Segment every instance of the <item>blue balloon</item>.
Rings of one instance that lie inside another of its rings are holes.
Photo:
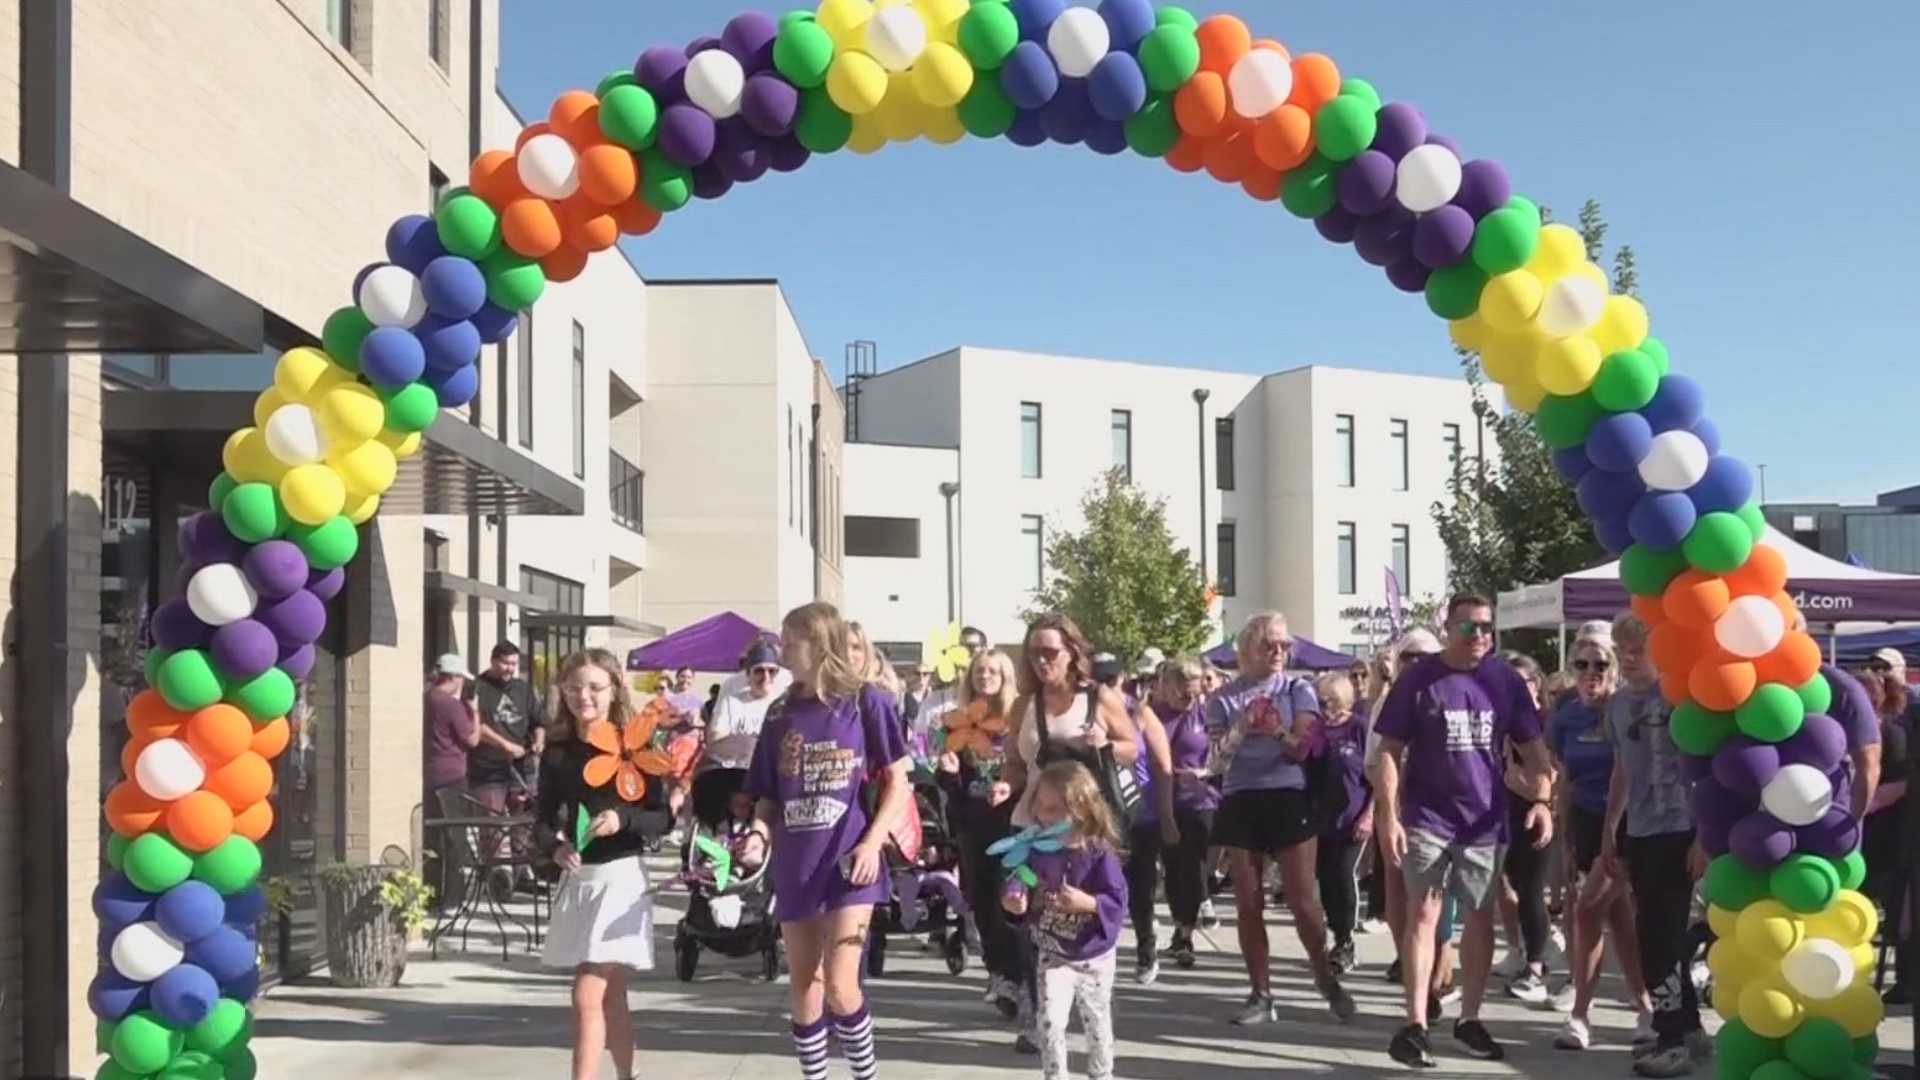
[[[1699,383],[1687,376],[1670,374],[1662,378],[1652,399],[1639,410],[1656,434],[1672,430],[1690,429],[1704,416],[1704,393]]]
[[[482,345],[481,334],[467,318],[449,319],[430,313],[413,330],[423,348],[425,368],[429,371],[449,371],[471,366],[477,361]]]
[[[157,897],[138,888],[121,872],[116,871],[100,881],[93,893],[92,908],[104,927],[111,926],[115,932],[120,928],[151,918]]]
[[[1117,156],[1129,150],[1124,125],[1121,121],[1096,120],[1088,127],[1084,143],[1089,149],[1106,156]]]
[[[1687,492],[1699,513],[1736,512],[1748,503],[1754,493],[1754,476],[1744,462],[1729,456],[1716,456],[1711,458],[1701,479]]]
[[[1054,96],[1040,111],[1041,125],[1052,141],[1066,145],[1075,145],[1084,141],[1096,117],[1090,101],[1088,88],[1085,79],[1062,79]]]
[[[1562,477],[1570,482],[1577,483],[1590,473],[1594,467],[1585,452],[1584,445],[1556,450],[1552,451],[1552,461],[1556,470]]]
[[[487,301],[487,287],[483,272],[470,260],[455,255],[443,255],[430,261],[419,273],[422,295],[430,312],[449,319],[466,319],[472,317]]]
[[[496,344],[505,340],[512,335],[518,324],[517,314],[500,308],[488,301],[480,309],[470,320],[479,331],[485,344]]]
[[[1634,471],[1651,450],[1654,434],[1645,417],[1637,413],[1620,413],[1605,417],[1591,425],[1585,446],[1587,455],[1597,468],[1613,472]]]
[[[1710,455],[1716,455],[1720,453],[1723,444],[1719,428],[1710,419],[1703,417],[1692,426],[1692,433],[1699,439]]]
[[[101,1020],[117,1022],[134,1012],[149,1007],[149,989],[147,984],[129,980],[108,966],[98,972],[89,985],[87,996],[90,1010]]]
[[[1605,519],[1595,519],[1593,523],[1595,537],[1605,551],[1616,556],[1622,555],[1635,542],[1626,518],[1617,517]]]
[[[479,391],[479,375],[477,365],[470,365],[452,370],[432,370],[427,373],[426,382],[435,392],[441,406],[449,409],[467,404]]]
[[[1128,53],[1115,51],[1103,57],[1086,78],[1090,101],[1095,112],[1105,120],[1124,121],[1134,116],[1144,105],[1148,96],[1148,85],[1138,62]]]
[[[417,276],[434,260],[445,255],[446,250],[440,241],[433,221],[425,215],[409,214],[398,219],[390,227],[386,235],[385,250],[389,261],[406,269]]]
[[[186,944],[186,962],[204,969],[223,984],[255,969],[257,958],[254,944],[236,929],[223,924],[199,940]]]
[[[175,886],[162,895],[155,906],[155,917],[163,930],[182,942],[197,941],[221,926],[226,912],[226,903],[215,889],[197,880],[188,880]]]
[[[153,982],[151,989],[151,1001],[154,1012],[171,1026],[183,1029],[196,1025],[206,1018],[220,998],[219,984],[209,972],[191,963],[181,963],[170,969]]]
[[[1617,519],[1623,522],[1647,491],[1645,483],[1634,472],[1613,472],[1595,468],[1579,481],[1576,488],[1576,497],[1581,508],[1593,519]]]
[[[1023,110],[1017,113],[1016,117],[1005,136],[1011,142],[1020,147],[1031,148],[1043,145],[1048,139],[1037,112]]]
[[[1023,40],[1043,42],[1053,22],[1063,14],[1067,6],[1066,0],[1009,0],[1007,6],[1016,18]]]
[[[1038,110],[1049,102],[1060,88],[1061,78],[1053,59],[1042,46],[1032,41],[1022,41],[1004,61],[1000,74],[1003,89],[1018,108],[1025,110]]]
[[[409,329],[400,327],[376,327],[363,340],[359,355],[361,371],[376,388],[393,393],[419,379],[425,370],[426,362],[423,344]]]
[[[1155,7],[1151,0],[1101,0],[1097,9],[1108,27],[1111,49],[1132,51],[1156,25]]]
[[[233,978],[220,981],[220,988],[222,996],[235,999],[243,1004],[251,1003],[258,993],[261,977],[257,967],[250,967],[247,971]]]
[[[258,883],[224,898],[224,909],[222,921],[243,929],[255,927],[267,911],[267,903],[264,890]]]
[[[1635,541],[1651,548],[1666,550],[1677,548],[1696,523],[1698,515],[1691,500],[1681,492],[1658,492],[1645,495],[1637,502],[1628,518],[1628,526]]]

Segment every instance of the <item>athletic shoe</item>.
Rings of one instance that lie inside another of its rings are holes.
[[[1174,962],[1176,966],[1184,970],[1193,968],[1197,960],[1191,936],[1176,931],[1170,946],[1165,955]]]
[[[1489,974],[1491,978],[1510,980],[1516,978],[1525,971],[1527,967],[1523,954],[1516,951],[1509,950],[1498,962],[1491,966]]]
[[[1433,1068],[1436,1063],[1432,1054],[1427,1029],[1417,1024],[1407,1024],[1397,1031],[1390,1042],[1388,1052],[1392,1060],[1409,1067],[1419,1069]]]
[[[1257,1026],[1277,1021],[1277,1011],[1272,997],[1254,992],[1249,994],[1241,1010],[1230,1018],[1230,1023],[1239,1026]]]
[[[1160,966],[1157,958],[1150,955],[1139,958],[1136,965],[1135,980],[1138,985],[1144,987],[1153,985],[1160,976]]]
[[[1569,1017],[1554,1041],[1555,1048],[1570,1050],[1584,1050],[1589,1048],[1591,1040],[1591,1032],[1587,1021],[1577,1017]]]
[[[1329,962],[1336,974],[1343,976],[1349,973],[1356,965],[1356,951],[1353,942],[1347,941],[1336,944],[1330,953]]]
[[[1713,1062],[1715,1055],[1715,1041],[1703,1030],[1697,1029],[1687,1034],[1685,1043],[1690,1059],[1696,1064],[1707,1064]]]
[[[1202,901],[1198,914],[1201,927],[1208,929],[1215,929],[1219,923],[1212,898],[1208,897]]]
[[[1458,985],[1451,985],[1437,992],[1438,1000],[1445,1006],[1457,1005],[1462,999],[1463,993]]]
[[[1542,974],[1528,967],[1507,983],[1507,991],[1510,996],[1529,1005],[1542,1005],[1548,1002],[1550,995]]]
[[[1637,1056],[1652,1052],[1657,1046],[1658,1038],[1654,1029],[1651,1012],[1641,1012],[1638,1017],[1632,1038],[1633,1049]]]
[[[1445,1003],[1440,995],[1430,992],[1427,999],[1427,1017],[1429,1024],[1434,1024],[1444,1019]]]
[[[1403,969],[1401,961],[1397,958],[1386,967],[1383,977],[1384,981],[1393,984],[1399,984],[1403,982]]]
[[[1337,977],[1331,977],[1318,982],[1318,989],[1337,1019],[1343,1023],[1350,1023],[1358,1010],[1352,997],[1343,987]]]
[[[1362,922],[1357,931],[1362,934],[1371,935],[1388,932],[1391,926],[1382,919],[1376,918],[1368,918]]]
[[[1693,1073],[1694,1063],[1685,1044],[1655,1051],[1634,1061],[1633,1070],[1636,1075],[1654,1078],[1672,1078],[1688,1076]]]
[[[1465,1047],[1472,1056],[1483,1060],[1496,1061],[1504,1058],[1504,1047],[1495,1040],[1482,1022],[1477,1019],[1461,1019],[1454,1024],[1453,1037]]]

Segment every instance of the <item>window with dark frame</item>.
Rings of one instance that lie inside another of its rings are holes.
[[[1336,482],[1339,487],[1352,488],[1356,483],[1354,416],[1347,414],[1340,414],[1335,416],[1336,456]]]
[[[563,659],[586,648],[586,629],[580,625],[566,626],[548,625],[528,637],[530,660],[527,676],[537,689],[544,692]],[[521,569],[521,590],[543,600],[544,608],[527,614],[584,615],[584,584],[522,564]]]
[[[534,411],[535,359],[533,310],[529,308],[520,312],[515,336],[518,340],[518,368],[517,439],[520,446],[528,450],[533,450],[535,428]]]
[[[586,470],[586,385],[584,328],[577,320],[572,323],[572,394],[573,428],[573,472],[576,478],[584,479]]]
[[[1339,595],[1355,595],[1357,591],[1357,531],[1355,523],[1342,521],[1337,524],[1337,582]]]
[[[1021,458],[1021,478],[1040,478],[1042,474],[1042,406],[1035,402],[1020,402]]]
[[[1224,597],[1236,596],[1237,590],[1237,526],[1235,522],[1223,521],[1216,525],[1216,561],[1218,569],[1215,583],[1218,594]]]
[[[444,71],[448,68],[450,48],[449,0],[428,0],[428,48],[430,59]]]
[[[850,515],[844,521],[845,553],[850,557],[918,559],[921,555],[920,522],[918,518],[908,518]]]
[[[1443,440],[1447,449],[1447,461],[1450,468],[1461,460],[1463,447],[1462,438],[1462,426],[1457,423],[1445,423],[1443,427]]]
[[[1044,566],[1045,558],[1043,517],[1036,515],[1022,515],[1021,520],[1022,540],[1026,550],[1023,570],[1027,573],[1026,590],[1035,593],[1041,591],[1044,585]]]
[[[1131,481],[1132,439],[1132,414],[1130,410],[1115,409],[1110,411],[1110,429],[1112,456],[1112,468],[1119,470],[1124,480]]]
[[[351,52],[353,48],[354,29],[352,8],[354,0],[326,0],[326,21],[328,34],[337,44]]]
[[[1234,420],[1230,417],[1216,418],[1214,427],[1216,486],[1219,491],[1235,491],[1235,433]]]
[[[1393,491],[1408,491],[1410,482],[1409,435],[1408,421],[1398,418],[1390,420],[1390,454],[1393,464]]]
[[[429,213],[436,211],[450,184],[445,174],[435,166],[429,164],[429,198],[428,209]]]
[[[1410,574],[1410,526],[1403,524],[1395,524],[1392,529],[1390,565],[1403,595],[1411,589]]]

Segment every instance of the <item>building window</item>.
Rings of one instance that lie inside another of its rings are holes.
[[[1021,445],[1021,477],[1026,478],[1040,478],[1042,474],[1042,406],[1037,402],[1022,402],[1020,406]]]
[[[429,213],[436,212],[449,187],[449,180],[437,167],[429,165]]]
[[[330,37],[343,48],[351,51],[353,47],[353,31],[352,10],[353,0],[327,0],[326,9],[327,30]]]
[[[552,676],[564,659],[585,649],[585,627],[576,624],[571,626],[544,625],[528,635],[529,670],[526,675],[538,691],[545,692]],[[540,598],[545,605],[540,610],[523,614],[564,615],[584,615],[584,584],[523,565],[521,569],[521,586],[523,591]]]
[[[797,433],[793,409],[789,406],[788,413],[787,448],[789,465],[787,470],[789,515],[789,526],[794,525],[797,520],[798,494],[798,455],[796,447]]]
[[[1390,566],[1402,595],[1406,594],[1410,587],[1410,526],[1403,524],[1392,526]]]
[[[1216,482],[1218,490],[1227,491],[1235,490],[1234,452],[1234,420],[1228,417],[1216,418],[1215,429]]]
[[[519,312],[516,335],[518,339],[518,428],[517,437],[520,447],[531,451],[534,447],[534,396],[535,374],[534,325],[533,312],[530,308]]]
[[[443,70],[447,70],[450,48],[450,33],[448,13],[449,0],[428,0],[428,48],[430,59]]]
[[[572,396],[573,418],[573,472],[576,478],[584,479],[586,468],[586,385],[584,329],[578,321],[572,323]]]
[[[1025,588],[1030,592],[1040,592],[1044,583],[1044,525],[1042,517],[1035,515],[1023,515],[1021,519],[1021,530],[1023,549],[1023,568],[1026,574]]]
[[[1336,478],[1338,486],[1348,488],[1355,487],[1355,461],[1354,416],[1346,414],[1336,415]]]
[[[1218,568],[1216,587],[1218,594],[1225,597],[1235,596],[1237,591],[1237,523],[1222,521],[1216,526],[1216,560]]]
[[[920,557],[920,519],[870,516],[848,516],[844,522],[846,555],[854,557],[893,558],[915,559]]]
[[[1447,452],[1447,461],[1450,467],[1460,462],[1462,451],[1462,432],[1461,425],[1457,423],[1445,423],[1443,427],[1443,439]]]
[[[1110,429],[1112,449],[1112,468],[1118,470],[1124,479],[1131,481],[1132,437],[1132,413],[1128,410],[1112,410],[1110,414]]]
[[[1409,488],[1409,451],[1408,422],[1403,419],[1392,419],[1390,423],[1390,454],[1394,469],[1393,490],[1406,492]]]
[[[1339,522],[1337,536],[1337,561],[1338,591],[1340,595],[1355,595],[1357,591],[1356,569],[1357,565],[1357,544],[1356,527],[1353,522]]]

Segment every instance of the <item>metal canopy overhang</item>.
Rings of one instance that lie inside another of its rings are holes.
[[[584,512],[584,489],[511,449],[459,417],[442,412],[428,431],[419,454],[402,463],[396,483],[382,498],[381,509],[390,513],[577,516]],[[103,394],[103,424],[109,444],[121,443],[121,449],[186,470],[198,468],[210,479],[220,470],[220,452],[228,433],[252,424],[253,392],[113,389]]]
[[[445,592],[501,605],[517,607],[524,612],[539,610],[547,601],[534,594],[516,590],[492,583],[479,581],[449,572],[436,570],[427,572],[424,585],[428,590]]]
[[[642,636],[656,638],[666,636],[666,628],[641,620],[613,614],[567,614],[548,612],[539,612],[522,615],[522,623],[529,629],[611,628]]]
[[[11,164],[0,162],[0,354],[258,352],[263,343],[263,317],[259,305]]]

